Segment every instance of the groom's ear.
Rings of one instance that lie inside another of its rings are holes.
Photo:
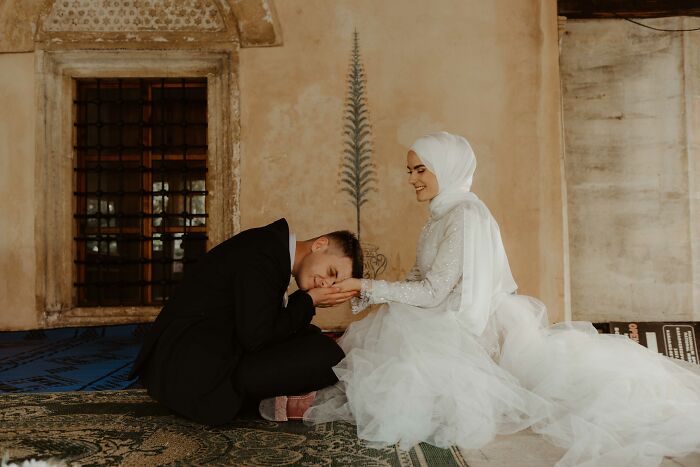
[[[312,244],[311,248],[312,252],[321,252],[325,251],[328,247],[329,245],[329,241],[328,237],[324,236],[323,236],[316,238]]]

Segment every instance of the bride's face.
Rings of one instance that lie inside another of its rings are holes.
[[[423,163],[414,151],[409,151],[407,155],[407,165],[409,176],[408,182],[415,188],[417,201],[421,202],[433,199],[439,192],[438,182],[436,177]]]

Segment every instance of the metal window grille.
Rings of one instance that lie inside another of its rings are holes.
[[[207,90],[205,78],[174,79],[170,78],[126,79],[76,79],[74,148],[77,155],[75,201],[76,298],[78,306],[119,306],[158,305],[165,301],[190,264],[205,252],[207,236],[206,185],[207,159]]]

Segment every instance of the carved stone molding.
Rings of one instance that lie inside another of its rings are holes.
[[[561,54],[562,48],[562,42],[563,38],[566,33],[566,26],[567,18],[564,16],[559,16],[557,17],[558,29],[558,40],[559,54]]]
[[[222,31],[227,28],[215,0],[187,0],[183,1],[163,0],[59,0],[54,2],[43,23],[44,32],[135,32],[148,31],[152,32],[171,31]]]
[[[250,47],[275,46],[282,45],[282,36],[275,9],[274,10],[273,0],[230,0],[227,2],[223,1],[224,7],[230,6],[237,21],[241,47]]]
[[[234,47],[272,46],[281,44],[281,35],[272,0],[3,0],[0,4],[0,52],[29,52],[37,48],[48,49],[88,48],[92,49],[127,48],[132,49],[207,48],[208,44],[216,45],[220,50],[222,44],[230,44]]]
[[[238,33],[237,22],[231,10],[222,8],[222,0],[48,0],[38,20],[35,41],[44,49],[99,48],[200,48],[209,43],[238,43]]]

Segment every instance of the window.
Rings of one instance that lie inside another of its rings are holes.
[[[37,309],[43,322],[55,327],[153,320],[172,288],[198,255],[239,231],[239,129],[235,51],[67,50],[43,51],[37,55],[38,80],[43,98],[39,100],[37,151],[36,268]]]
[[[78,306],[156,305],[163,303],[183,274],[185,268],[206,250],[207,94],[206,78],[175,79],[152,78],[148,79],[76,79],[75,118],[76,189],[75,193],[76,249],[77,279],[75,283]]]

